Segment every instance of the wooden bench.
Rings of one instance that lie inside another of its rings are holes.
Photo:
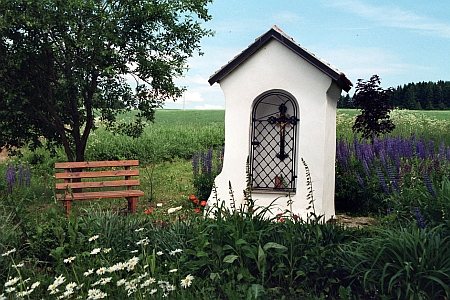
[[[131,169],[132,166],[139,166],[139,160],[123,160],[119,161],[102,161],[80,162],[65,162],[55,163],[55,169],[64,171],[55,173],[56,182],[56,189],[65,193],[55,194],[58,200],[64,201],[67,214],[69,213],[72,201],[77,200],[86,200],[106,198],[124,198],[128,200],[128,212],[136,212],[136,206],[138,197],[144,196],[144,192],[137,190],[133,190],[132,187],[141,185],[139,179],[132,179],[133,176],[139,176],[139,169]],[[98,170],[90,170],[95,167]],[[65,182],[57,182],[62,179]],[[89,191],[83,191],[83,189],[89,189]],[[102,180],[92,180],[98,178]]]

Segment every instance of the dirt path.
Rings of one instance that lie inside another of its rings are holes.
[[[340,215],[336,215],[337,223],[343,224],[346,227],[361,227],[374,226],[378,224],[378,220],[374,218],[370,217],[353,217],[343,214],[338,214]]]

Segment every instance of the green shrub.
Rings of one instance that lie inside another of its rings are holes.
[[[449,252],[444,250],[450,246],[450,238],[448,228],[441,225],[436,227],[421,229],[415,226],[399,229],[380,229],[373,237],[361,239],[343,246],[339,256],[341,261],[342,267],[348,274],[346,278],[353,291],[357,291],[359,295],[370,295],[387,299],[447,299],[450,295],[450,257]]]

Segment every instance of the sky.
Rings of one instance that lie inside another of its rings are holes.
[[[424,1],[410,0],[227,0],[216,0],[208,6],[212,19],[203,26],[216,32],[214,36],[203,38],[201,42],[203,56],[195,56],[188,61],[189,69],[183,78],[176,79],[176,84],[188,88],[183,97],[174,102],[169,100],[163,108],[170,109],[225,109],[225,99],[219,84],[209,85],[208,78],[251,44],[260,36],[276,25],[303,47],[336,67],[348,77],[355,86],[358,79],[368,80],[373,74],[381,76],[381,84],[382,88],[395,87],[413,82],[450,80],[450,0],[430,0]],[[351,97],[354,93],[354,86],[349,92]]]

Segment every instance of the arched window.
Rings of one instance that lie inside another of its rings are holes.
[[[298,104],[294,97],[283,91],[270,91],[263,94],[256,99],[252,110],[250,167],[251,171],[252,185],[254,189],[269,190],[296,191],[296,174],[297,130],[299,126],[298,111]]]

